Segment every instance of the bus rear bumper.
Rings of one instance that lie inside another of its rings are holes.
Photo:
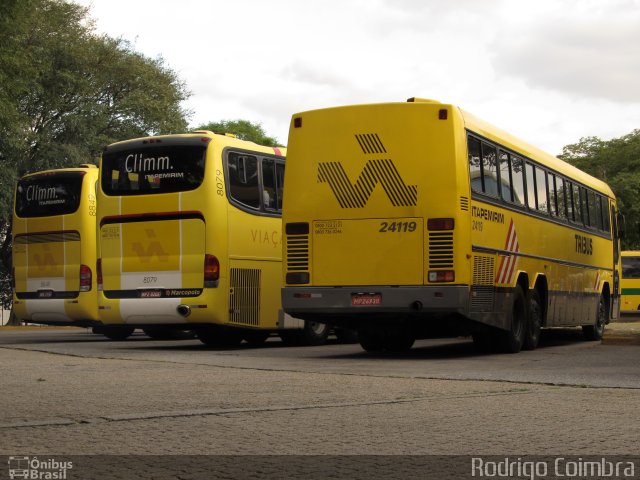
[[[286,287],[282,289],[282,302],[284,311],[295,317],[304,318],[305,314],[316,315],[338,315],[373,316],[377,314],[429,314],[460,314],[464,315],[468,314],[469,290],[466,285],[442,285],[438,286],[355,286],[333,287]]]

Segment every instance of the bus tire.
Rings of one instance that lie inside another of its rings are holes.
[[[224,327],[216,325],[209,325],[198,329],[197,334],[198,339],[204,344],[208,346],[225,348],[226,347],[235,347],[241,344],[243,338],[242,333],[239,329]]]
[[[358,342],[364,351],[371,353],[376,353],[384,351],[384,335],[382,331],[374,329],[361,329],[357,331]]]
[[[339,343],[346,344],[353,344],[358,343],[358,336],[356,331],[354,330],[343,328],[338,327],[334,327],[334,332]]]
[[[195,338],[195,334],[192,331],[174,328],[160,327],[147,327],[143,328],[143,332],[152,339],[157,340],[178,340],[191,339]]]
[[[299,346],[303,345],[310,346],[318,346],[326,344],[330,328],[328,324],[312,321],[304,320],[304,328],[300,330],[283,330],[278,333],[285,344]]]
[[[315,346],[322,345],[326,344],[328,335],[330,330],[329,324],[310,321],[305,320],[305,325],[303,331],[303,335],[306,345],[310,345]]]
[[[588,341],[597,341],[602,339],[604,333],[605,325],[607,321],[608,315],[607,305],[603,296],[601,295],[599,300],[596,321],[591,325],[586,325],[582,326],[583,334]]]
[[[122,341],[128,338],[134,332],[135,328],[131,327],[107,326],[103,326],[101,327],[97,327],[100,334],[104,335],[106,337],[111,340],[118,341]]]
[[[516,285],[513,294],[513,301],[509,316],[509,326],[508,330],[499,332],[499,345],[505,353],[517,353],[521,350],[524,340],[527,321],[527,307],[525,295],[520,285]]]
[[[266,341],[270,334],[267,330],[246,330],[243,335],[244,340],[251,346],[259,346],[263,345]]]
[[[411,330],[404,329],[388,331],[383,343],[384,350],[393,353],[403,353],[410,350],[415,342],[415,336]]]
[[[541,298],[537,290],[533,289],[528,292],[528,313],[523,344],[522,347],[525,350],[534,350],[538,346],[540,338],[543,319],[543,311]]]

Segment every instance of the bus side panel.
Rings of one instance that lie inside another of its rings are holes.
[[[227,277],[229,297],[228,298],[229,324],[244,327],[277,328],[279,311],[281,307],[280,291],[281,285],[281,264],[282,248],[281,219],[269,216],[249,215],[230,204],[227,209],[228,221],[228,239],[229,265]]]

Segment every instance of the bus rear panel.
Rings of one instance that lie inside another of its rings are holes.
[[[28,175],[19,180],[16,188],[13,230],[14,310],[18,318],[26,322],[56,325],[94,325],[98,323],[95,279],[94,274],[96,257],[95,248],[95,229],[96,207],[95,185],[98,175],[98,169],[92,166],[83,168],[54,170]]]

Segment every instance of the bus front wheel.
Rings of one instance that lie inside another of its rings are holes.
[[[582,326],[583,332],[586,339],[590,341],[594,341],[601,340],[603,336],[606,322],[608,315],[607,306],[604,298],[601,294],[598,306],[597,315],[595,322],[591,325],[586,325]]]

